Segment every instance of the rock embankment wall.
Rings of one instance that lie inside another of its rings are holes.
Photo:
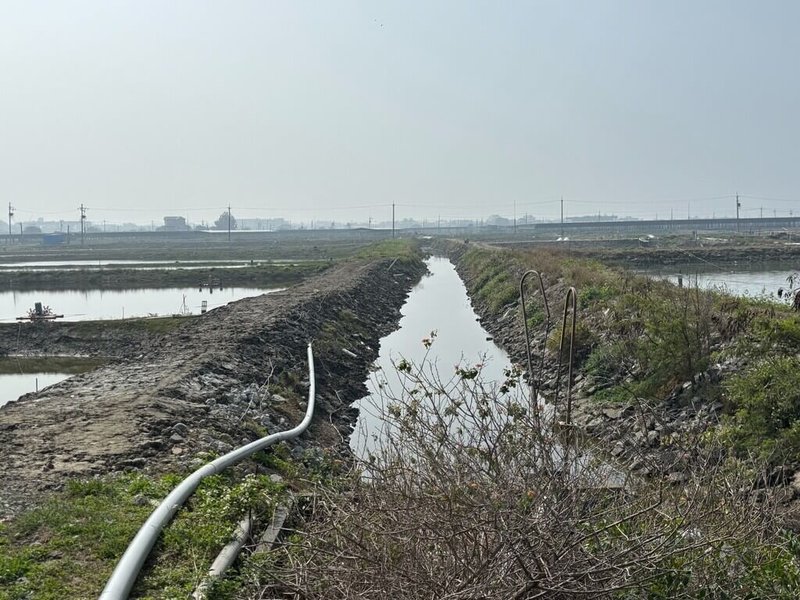
[[[695,438],[705,430],[717,424],[723,405],[706,397],[704,393],[709,384],[716,384],[724,377],[742,367],[736,361],[728,361],[695,375],[691,380],[682,382],[666,397],[645,407],[634,402],[614,403],[598,401],[594,396],[598,388],[597,382],[579,366],[574,375],[572,420],[579,432],[609,460],[619,464],[628,470],[644,476],[662,476],[673,482],[682,481],[686,476],[687,462],[692,458],[675,440],[685,437]],[[475,310],[485,328],[516,363],[524,365],[526,361],[524,331],[517,300],[497,312],[486,303],[476,300],[476,277],[480,274],[472,272],[464,259],[469,245],[453,243],[444,246],[466,286]],[[541,391],[546,399],[552,400],[556,392],[557,351],[553,351],[551,346],[547,351]],[[547,290],[554,328],[559,322],[567,287],[566,282],[559,280],[551,283]],[[531,331],[534,354],[538,353],[545,342],[542,326]],[[562,373],[560,392],[562,399],[565,392],[565,378]],[[513,279],[516,283],[522,273],[514,271]],[[601,344],[604,338],[603,331],[596,331]],[[587,323],[588,327],[596,328],[596,323]],[[503,252],[489,247],[486,251]]]
[[[368,263],[348,262],[285,291],[247,299],[214,310],[140,346],[138,356],[72,378],[0,408],[0,516],[13,514],[51,489],[58,489],[68,478],[91,476],[135,468],[158,472],[191,467],[203,450],[221,453],[274,431],[290,427],[302,417],[308,383],[305,346],[314,341],[318,411],[311,428],[295,445],[297,454],[331,449],[343,453],[356,416],[350,404],[366,392],[364,385],[369,365],[377,358],[379,340],[397,325],[401,306],[409,290],[425,270],[423,262],[381,260]]]

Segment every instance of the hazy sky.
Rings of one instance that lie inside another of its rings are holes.
[[[493,213],[557,217],[562,194],[568,215],[603,212],[636,217],[734,216],[736,191],[742,194],[742,216],[800,211],[800,2],[710,0],[493,2],[198,1],[0,1],[0,203],[13,202],[18,218],[75,219],[83,201],[89,220],[148,222],[175,213],[195,222],[215,219],[229,202],[236,217],[281,216],[295,220],[386,220],[395,202],[399,217],[483,217]]]

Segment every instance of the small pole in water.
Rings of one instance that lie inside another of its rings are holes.
[[[679,274],[678,277],[678,286],[682,288],[683,286],[683,278],[681,274]]]
[[[35,380],[35,390],[37,394],[39,390],[38,383],[38,377],[36,377]]]

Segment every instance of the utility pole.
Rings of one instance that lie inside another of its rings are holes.
[[[739,200],[739,195],[737,191],[736,198],[736,215],[737,233],[740,232],[740,228],[739,215],[741,204]]]
[[[86,209],[82,203],[80,209],[81,236],[81,245],[84,245],[85,232]]]
[[[516,199],[514,199],[514,204],[513,202],[514,207],[513,224],[513,231],[515,235],[517,231],[516,208]]]
[[[231,240],[231,207],[229,203],[228,208],[228,220],[227,218],[228,224],[228,241],[230,244]]]
[[[561,216],[560,220],[561,224],[561,236],[563,239],[564,235],[564,205],[563,196],[561,196],[560,204],[561,212]]]
[[[440,236],[441,232],[441,217],[439,214],[438,216],[437,232]]]
[[[12,238],[12,218],[14,214],[14,210],[11,203],[9,201],[8,210],[8,216],[9,238],[9,243],[11,242]]]
[[[763,219],[763,206],[761,206],[760,209],[760,218]]]
[[[395,203],[392,203],[392,238],[396,237],[395,236]]]

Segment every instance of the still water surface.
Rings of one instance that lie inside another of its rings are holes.
[[[424,360],[429,369],[438,370],[445,382],[453,375],[455,364],[468,365],[483,364],[482,375],[486,383],[504,380],[503,371],[511,363],[507,354],[487,339],[488,335],[478,321],[472,308],[464,285],[450,261],[444,258],[434,257],[427,260],[429,272],[413,289],[401,311],[402,316],[398,329],[381,340],[378,358],[375,365],[378,369],[366,383],[372,394],[354,404],[360,409],[359,421],[350,443],[357,456],[365,457],[367,452],[375,450],[376,444],[375,436],[379,436],[384,424],[378,413],[383,399],[378,385],[385,380],[395,391],[400,389],[400,378],[392,365],[403,358],[419,366]],[[437,333],[430,350],[426,350],[421,340],[430,337],[432,330]]]
[[[709,289],[713,288],[737,296],[763,297],[778,300],[777,292],[779,288],[788,289],[800,285],[800,280],[795,281],[792,287],[787,280],[788,276],[796,272],[792,269],[751,271],[743,270],[738,270],[694,273],[687,269],[683,274],[674,272],[658,275],[677,284],[679,277],[683,279],[683,286],[697,286],[703,289]]]
[[[185,307],[191,314],[199,314],[203,300],[207,301],[209,310],[240,299],[278,291],[253,288],[241,288],[233,287],[222,289],[174,288],[119,290],[43,291],[9,291],[0,293],[0,322],[14,322],[16,317],[25,316],[30,308],[34,307],[35,302],[41,302],[46,306],[50,306],[55,314],[64,314],[64,321],[75,321],[137,317],[152,315],[166,316],[182,312],[185,297]]]
[[[47,271],[102,270],[109,267],[116,267],[134,270],[189,270],[206,269],[212,266],[218,269],[241,268],[265,265],[291,265],[312,262],[320,262],[313,259],[278,259],[274,260],[184,260],[180,261],[146,260],[101,260],[39,261],[15,262],[0,263],[0,271],[6,272],[25,271],[31,271],[38,272]]]
[[[59,382],[71,376],[71,374],[63,373],[28,373],[24,374],[6,374],[0,375],[0,407],[8,403],[17,399],[22,395],[39,390]]]

